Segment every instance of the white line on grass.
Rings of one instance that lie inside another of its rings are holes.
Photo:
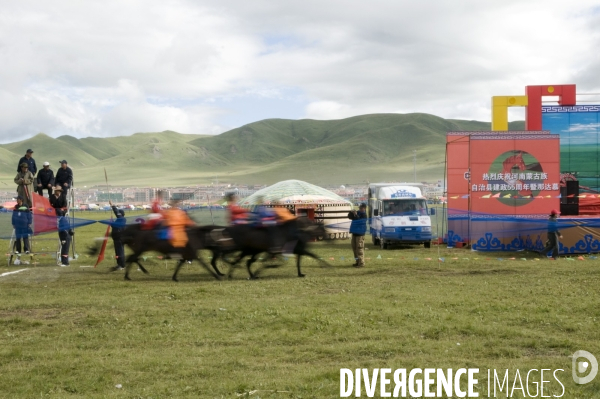
[[[18,270],[17,271],[7,272],[0,274],[0,277],[8,276],[9,275],[19,273],[23,271],[28,270],[28,268],[24,269]]]

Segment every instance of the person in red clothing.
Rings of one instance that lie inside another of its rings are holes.
[[[161,224],[164,218],[162,207],[163,199],[163,191],[158,189],[157,194],[152,203],[151,208],[151,212],[148,216],[148,220],[146,222],[143,226],[143,230],[150,230]]]
[[[229,224],[246,224],[248,219],[248,211],[244,208],[237,205],[237,196],[233,193],[228,193],[226,196],[226,200],[228,201],[229,219]]]

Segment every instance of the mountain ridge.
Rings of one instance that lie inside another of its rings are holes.
[[[209,183],[216,179],[234,184],[270,184],[287,179],[298,179],[321,185],[342,183],[347,184],[381,180],[413,180],[413,150],[417,151],[417,180],[442,180],[445,146],[445,134],[449,131],[490,130],[492,124],[485,122],[449,119],[422,113],[406,114],[370,114],[335,120],[293,120],[273,118],[254,122],[217,135],[184,134],[172,131],[137,133],[128,136],[78,138],[68,135],[53,138],[43,133],[21,141],[0,145],[0,181],[6,187],[12,186],[18,160],[31,147],[39,169],[44,161],[49,161],[53,170],[59,168],[58,160],[67,159],[75,175],[76,186],[104,184],[104,169],[106,169],[110,184],[124,186],[189,186]],[[524,130],[524,121],[509,123],[510,130]]]

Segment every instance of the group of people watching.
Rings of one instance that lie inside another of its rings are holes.
[[[32,198],[32,194],[36,193],[43,196],[44,190],[46,190],[50,199],[55,191],[59,191],[62,196],[66,198],[68,191],[72,186],[73,182],[73,173],[66,160],[60,161],[60,167],[55,173],[50,167],[50,162],[44,162],[42,169],[38,171],[35,160],[32,155],[35,152],[31,149],[27,149],[26,153],[19,161],[17,168],[17,174],[14,179],[15,184],[17,184],[17,193],[23,200],[26,206],[31,208],[33,204]]]
[[[43,162],[43,168],[38,172],[32,149],[27,149],[26,153],[19,161],[17,167],[17,174],[13,180],[17,186],[17,203],[13,209],[12,224],[15,231],[15,252],[18,256],[22,250],[27,254],[30,250],[29,235],[33,234],[31,209],[33,205],[33,193],[44,196],[44,189],[48,194],[49,202],[56,211],[57,216],[64,216],[68,208],[67,193],[73,184],[73,173],[66,160],[59,161],[61,165],[56,174],[50,168],[50,162]],[[66,218],[60,218],[58,222],[59,238],[61,242],[61,264],[65,266],[69,264],[68,252],[72,231]]]

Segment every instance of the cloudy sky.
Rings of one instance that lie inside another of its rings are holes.
[[[578,93],[600,93],[600,0],[568,2],[561,0],[448,1],[270,0],[194,1],[144,0],[94,1],[0,0],[0,142],[11,142],[43,132],[51,136],[102,137],[170,129],[184,133],[215,134],[265,118],[289,118],[338,119],[360,114],[425,112],[443,117],[490,121],[490,96],[524,94],[524,85],[576,83]],[[511,120],[524,118],[524,110],[515,108],[508,113]],[[600,95],[577,97],[586,101],[600,100]]]

